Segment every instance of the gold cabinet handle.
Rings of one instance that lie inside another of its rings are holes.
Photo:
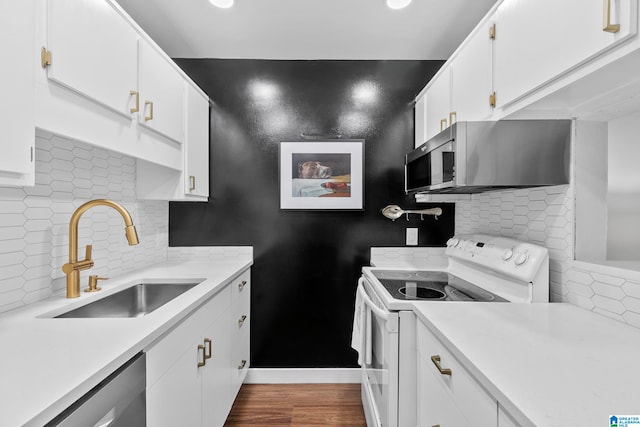
[[[495,108],[496,106],[496,92],[493,92],[489,97],[489,103],[491,108]]]
[[[154,102],[146,100],[148,101],[145,101],[145,106],[149,106],[149,115],[144,117],[145,121],[148,121],[153,120],[153,103]]]
[[[242,315],[238,321],[238,326],[241,327],[242,327],[247,317],[246,315]]]
[[[206,360],[211,358],[212,356],[212,340],[208,338],[206,338],[205,337],[204,342],[206,346],[204,353],[204,357],[203,360]]]
[[[611,0],[604,0],[603,11],[603,31],[613,33],[619,32],[620,28],[620,24],[611,24]]]
[[[238,365],[238,370],[243,370],[246,365],[247,361],[246,360],[242,360],[239,366]]]
[[[242,291],[246,285],[247,283],[246,281],[242,281],[242,282],[238,284],[238,287],[240,291]]]
[[[447,126],[447,119],[445,118],[440,120],[440,131],[444,130]]]
[[[135,107],[131,108],[130,111],[131,113],[135,113],[139,111],[139,92],[135,90],[130,90],[130,95],[135,96]]]
[[[190,184],[189,191],[194,191],[196,187],[195,180],[195,176],[189,176],[189,180]]]
[[[44,70],[47,66],[51,65],[51,52],[49,51],[43,46],[41,50],[41,65]]]
[[[438,424],[434,425],[431,427],[440,427],[440,425]]]
[[[452,370],[447,368],[443,368],[440,364],[441,358],[439,355],[433,355],[435,356],[431,356],[431,359],[434,364],[438,370],[442,375],[447,375],[451,376],[452,374]]]
[[[449,113],[449,124],[452,125],[453,125],[454,121],[454,117],[455,118],[457,122],[457,112],[453,111]]]
[[[202,351],[202,361],[199,361],[198,359],[197,366],[198,367],[202,367],[206,365],[206,362],[205,349],[204,345],[198,345],[197,348],[198,348],[198,352]]]

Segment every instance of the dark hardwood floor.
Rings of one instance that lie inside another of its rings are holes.
[[[331,427],[366,427],[365,419],[360,396],[360,384],[243,384],[224,427],[254,427],[258,426],[281,427],[312,427],[316,426]]]

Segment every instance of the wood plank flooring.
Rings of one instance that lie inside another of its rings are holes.
[[[258,426],[281,427],[367,427],[360,397],[360,384],[246,384],[242,386],[224,427],[254,427]]]

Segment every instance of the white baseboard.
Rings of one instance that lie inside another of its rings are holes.
[[[249,368],[247,375],[244,381],[247,384],[291,384],[314,383],[361,383],[361,372],[360,368]]]

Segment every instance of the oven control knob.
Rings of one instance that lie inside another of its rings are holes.
[[[521,253],[517,254],[514,260],[515,264],[518,265],[522,265],[527,262],[528,258],[528,255],[525,253]]]
[[[513,250],[511,249],[507,249],[507,250],[503,252],[502,257],[503,260],[506,261],[507,261],[513,257]]]

